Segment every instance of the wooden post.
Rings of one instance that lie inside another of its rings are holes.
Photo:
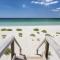
[[[38,54],[38,49],[37,51],[37,56]]]
[[[20,54],[22,54],[22,51],[20,47]]]
[[[49,44],[46,40],[45,43],[46,44],[45,47],[45,56],[47,60],[48,58],[49,48]]]
[[[14,40],[11,44],[11,60],[12,60],[12,59],[14,55]]]

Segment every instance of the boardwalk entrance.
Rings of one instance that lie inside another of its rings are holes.
[[[32,46],[32,49],[33,51],[30,51],[30,53],[32,53],[32,54],[28,54],[29,50],[28,49],[26,50],[26,53],[23,52],[23,49],[24,47],[21,46],[13,35],[8,36],[4,40],[0,46],[0,57],[3,56],[4,51],[8,46],[11,45],[11,60],[47,60],[48,59],[49,45],[51,45],[54,49],[60,60],[60,46],[54,41],[54,38],[48,34],[45,35],[45,39],[42,42],[41,44],[39,44],[39,46],[36,45],[35,44]],[[43,43],[45,43],[45,52],[43,53],[43,55],[41,55],[39,54],[39,48],[43,45]],[[15,52],[15,47],[14,47],[15,46],[15,43],[17,44],[18,47],[19,47],[19,50],[18,49],[19,53],[18,53],[18,56],[17,53],[16,53],[17,51]],[[27,42],[26,46],[28,46],[28,48],[31,50],[31,48],[29,47],[29,43]],[[34,47],[34,45],[36,46],[37,49],[35,50],[35,48],[33,48]],[[33,53],[36,52],[36,54]],[[6,42],[8,42],[6,43]],[[27,48],[27,47],[26,47]],[[25,50],[25,49],[24,49]]]

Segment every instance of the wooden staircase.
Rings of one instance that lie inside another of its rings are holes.
[[[24,56],[20,55],[21,56],[16,56],[11,60],[43,60],[43,57],[38,55],[30,56],[26,56],[28,57]],[[45,59],[44,58],[44,60],[45,60]]]
[[[22,52],[21,46],[20,45],[17,41],[14,36],[10,35],[12,36],[6,37],[4,41],[2,39],[2,44],[0,46],[0,58],[4,53],[5,49],[10,45],[11,45],[11,60],[47,60],[48,59],[48,55],[49,45],[51,45],[54,49],[60,60],[60,45],[59,45],[55,42],[53,37],[49,36],[48,35],[47,33],[45,39],[41,44],[40,44],[36,51],[37,53],[37,55],[31,56],[29,53],[29,56],[25,56]],[[44,42],[46,43],[45,49],[45,53],[41,56],[39,54],[39,52],[38,54],[39,49]],[[16,43],[19,48],[19,56],[16,56],[14,49],[14,41]],[[7,40],[7,44],[6,42]]]

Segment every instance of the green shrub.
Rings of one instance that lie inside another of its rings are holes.
[[[37,34],[40,34],[40,32],[37,32]]]
[[[47,31],[45,30],[43,30],[40,32],[47,33]]]
[[[8,29],[4,28],[2,29],[0,30],[2,31],[6,31]]]
[[[22,29],[16,29],[16,31],[22,31]]]
[[[60,32],[56,32],[56,34],[60,34]]]
[[[7,31],[12,31],[12,29],[7,29]]]
[[[38,30],[40,29],[37,28],[33,29],[33,31],[40,31]]]
[[[2,35],[2,38],[5,38],[6,36],[7,35]]]
[[[8,29],[5,28],[1,29],[1,31],[12,31],[12,29]]]
[[[35,34],[31,34],[29,35],[35,37]]]
[[[22,37],[23,34],[21,33],[19,33],[19,37]]]
[[[11,49],[10,48],[6,48],[4,52],[5,55],[9,55],[11,53]]]

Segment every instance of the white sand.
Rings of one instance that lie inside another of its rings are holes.
[[[12,28],[14,30],[11,32],[2,32],[0,31],[0,39],[2,39],[1,35],[6,34],[6,35],[10,34],[14,34],[16,38],[17,42],[18,41],[22,48],[22,53],[26,55],[27,57],[30,56],[34,56],[36,53],[36,49],[39,45],[41,42],[42,40],[43,42],[44,37],[45,37],[43,33],[42,34],[41,30],[46,29],[48,32],[49,33],[52,35],[55,35],[55,32],[59,31],[58,32],[60,31],[60,26],[9,26],[11,27],[7,26],[5,27],[8,28]],[[52,59],[57,60],[58,60],[58,58],[56,54],[52,48],[50,46],[50,50],[52,54],[53,55],[49,56],[49,60],[54,60]],[[23,37],[19,37],[18,34],[19,32],[16,31],[16,28],[20,28],[23,29],[22,34],[23,32]],[[0,60],[8,60],[9,59],[10,60],[10,55],[7,56],[3,55]],[[31,29],[35,29],[33,28],[39,28],[39,29],[41,33],[39,35]],[[36,34],[36,37],[33,38],[35,40],[33,41],[32,41],[32,37],[29,35],[32,33]],[[19,50],[17,49],[19,49],[15,43],[15,50],[18,56],[19,53]],[[39,53],[43,54],[44,49],[44,45],[43,47],[38,50],[40,50]],[[59,40],[60,42],[59,38],[60,37],[56,38],[58,40],[55,40],[59,43],[58,44],[60,43]],[[37,38],[40,38],[40,41],[37,41]],[[2,28],[6,28],[3,26],[1,27],[0,28],[1,29]]]

